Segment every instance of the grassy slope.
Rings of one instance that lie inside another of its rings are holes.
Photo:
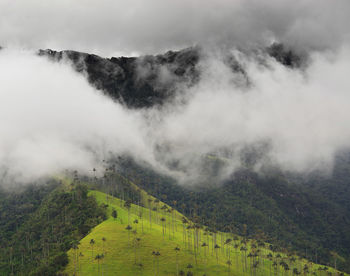
[[[221,247],[218,251],[218,264],[216,258],[215,250],[212,249],[213,245],[212,236],[204,235],[204,230],[199,230],[201,238],[199,244],[205,242],[209,245],[204,253],[204,247],[200,247],[200,252],[197,253],[197,266],[193,250],[188,250],[188,243],[183,243],[183,225],[181,221],[182,215],[176,211],[166,214],[161,210],[151,212],[152,226],[150,226],[149,215],[149,209],[132,204],[129,214],[123,202],[116,198],[107,197],[104,193],[96,191],[89,192],[96,196],[97,202],[108,204],[109,219],[94,228],[92,232],[80,241],[79,250],[72,249],[68,252],[70,261],[65,272],[72,276],[75,270],[77,275],[97,275],[100,268],[100,275],[115,275],[156,275],[158,261],[159,265],[159,275],[176,275],[176,252],[173,248],[177,247],[181,249],[178,255],[179,270],[190,271],[187,267],[189,263],[193,265],[192,271],[195,275],[250,275],[250,270],[243,272],[242,262],[244,255],[239,249],[242,245],[238,240],[239,246],[237,250],[231,245],[229,247],[232,265],[230,274],[226,263],[229,258],[227,254],[227,246],[222,247],[220,233],[217,234],[217,242]],[[272,261],[260,258],[260,265],[255,275],[270,275],[270,268]],[[299,271],[306,265],[306,260],[298,260],[290,266],[292,271],[295,266]],[[311,271],[317,271],[316,275],[327,275],[327,273],[318,271],[319,266],[308,263]],[[160,218],[165,216],[167,222],[166,233],[163,238],[163,229]],[[144,205],[148,207],[147,197],[154,199],[142,190]],[[95,256],[104,253],[104,258],[99,266]],[[112,207],[118,211],[118,219],[111,218]],[[260,247],[261,255],[266,256],[270,251]],[[159,251],[161,255],[157,259],[152,255],[152,251]],[[133,245],[136,237],[141,239],[136,249]],[[133,229],[129,232],[125,229],[128,224],[128,218]],[[247,255],[251,248],[251,241],[247,245]],[[222,234],[224,240],[229,239],[229,234]],[[95,240],[92,253],[91,239]],[[164,205],[161,201],[158,205],[159,209]],[[142,268],[135,263],[135,258],[137,263],[142,263]],[[151,208],[156,207],[155,203],[151,203]],[[248,268],[251,258],[247,258]],[[335,274],[333,268],[328,268],[331,272]],[[142,219],[137,215],[142,212]],[[136,218],[140,223],[133,223]],[[84,256],[76,257],[81,252]],[[170,221],[176,222],[169,226]],[[136,229],[136,234],[131,232]],[[102,241],[103,236],[107,241]],[[288,275],[293,275],[291,270]],[[279,263],[282,259],[276,259]],[[281,253],[283,259],[285,255]]]

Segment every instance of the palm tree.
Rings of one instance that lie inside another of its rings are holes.
[[[185,232],[186,226],[184,226],[188,223],[187,219],[184,217],[182,217],[183,231],[183,240],[185,244],[186,236],[186,230]]]
[[[217,250],[220,249],[220,246],[216,244],[215,244],[214,248],[215,250],[217,263],[218,265],[218,254]]]
[[[114,209],[113,209],[112,213],[112,217],[115,219],[117,219],[118,215],[117,211]]]
[[[77,265],[77,261],[78,257],[77,252],[79,244],[80,244],[79,241],[75,241],[72,246],[72,247],[74,250],[74,270],[76,274]]]
[[[161,255],[159,251],[153,251],[152,254],[157,261],[157,269],[155,275],[159,275],[159,256]]]
[[[164,224],[167,225],[165,224],[166,220],[163,216],[161,219],[162,224],[163,236],[163,241],[164,239],[164,234],[165,236],[164,229]]]
[[[137,232],[135,231],[133,231],[135,236],[134,241],[134,262],[136,265],[137,261],[137,256],[136,251],[139,246],[139,244],[141,240],[139,237],[136,237]]]
[[[100,273],[100,262],[104,257],[104,255],[102,254],[98,254],[97,256],[96,254],[95,260],[99,261],[98,262],[98,276]]]
[[[138,263],[137,266],[138,266],[140,270],[140,274],[142,275],[143,264],[142,263]]]
[[[189,263],[187,266],[187,270],[188,268],[189,270],[187,274],[188,276],[190,272],[190,275],[193,275],[191,271],[192,267],[193,268],[192,264]]]
[[[125,228],[128,232],[128,241],[130,241],[130,232],[132,229],[133,228],[129,225]]]
[[[130,199],[129,199],[124,203],[124,207],[126,207],[128,211],[128,224],[130,224],[130,215],[131,203],[132,203]]]
[[[96,178],[96,168],[93,168],[94,181]]]
[[[133,222],[136,226],[136,231],[137,229],[138,220],[136,218]]]
[[[228,266],[228,275],[230,275],[230,269],[232,264],[230,260],[229,259],[226,263]]]
[[[144,220],[143,222],[143,209],[142,207],[138,214],[139,218],[141,221],[142,234],[143,232],[144,234],[144,229],[143,224]]]
[[[177,276],[179,275],[178,264],[178,254],[180,250],[180,248],[179,247],[175,247],[174,249],[176,253],[176,262]]]
[[[227,239],[226,239],[225,243],[223,244],[227,246],[226,249],[227,247],[226,254],[230,261],[230,250],[229,246],[232,241],[232,240],[233,239],[229,238]]]
[[[152,208],[151,204],[153,200],[150,198],[148,199],[149,211],[149,215],[150,225],[150,229],[152,229],[152,218],[151,220],[152,214]]]
[[[204,241],[201,246],[202,247],[204,247],[204,255],[206,258],[206,248],[208,245],[208,243],[207,245]]]
[[[278,273],[277,266],[278,268],[278,264],[275,260],[272,265],[273,265],[274,269],[274,272],[275,274]]]
[[[243,246],[240,248],[241,249],[239,250],[244,252],[244,261],[242,265],[243,267],[243,272],[246,268],[247,264],[246,265],[247,262],[246,261],[247,255],[246,254],[247,248]]]
[[[90,242],[90,244],[92,248],[92,260],[93,258],[93,248],[95,243],[94,239],[91,239]]]
[[[104,237],[102,237],[103,251],[105,255],[104,245],[106,241],[106,238]]]
[[[78,260],[83,257],[84,257],[83,253],[81,252],[80,251],[78,258]],[[79,271],[81,271],[81,262],[79,262],[78,269],[79,267]]]

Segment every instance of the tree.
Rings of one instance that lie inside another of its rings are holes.
[[[177,276],[179,275],[178,264],[178,254],[180,250],[180,248],[179,247],[175,247],[174,249],[176,253],[176,266]]]
[[[129,225],[125,228],[128,232],[128,241],[130,241],[130,232],[132,229],[133,228]]]
[[[124,203],[124,207],[127,208],[128,212],[128,224],[130,224],[130,215],[131,203],[132,203],[130,199],[129,199]]]
[[[159,251],[153,251],[152,254],[156,260],[157,266],[156,275],[159,275],[159,259],[160,255],[161,255]]]
[[[118,215],[117,211],[114,209],[113,209],[112,213],[112,217],[115,219],[117,219]]]
[[[166,220],[163,216],[161,219],[162,224],[162,228],[163,232],[162,230],[163,235],[163,239],[164,241],[164,236],[165,234],[164,229],[164,225],[166,221]]]
[[[153,200],[150,198],[148,199],[149,211],[149,217],[150,225],[150,229],[152,229],[152,218],[151,220],[152,214],[152,205],[151,204]]]
[[[137,229],[138,220],[136,218],[133,222],[136,226],[136,231]]]
[[[218,251],[216,250],[220,249],[220,246],[216,244],[215,243],[214,249],[215,249],[217,264],[218,262]]]
[[[98,254],[97,256],[96,254],[95,260],[99,261],[98,262],[98,276],[100,273],[100,262],[104,257],[104,255],[102,254]]]
[[[93,258],[93,248],[95,243],[94,239],[91,239],[90,242],[90,244],[92,248],[92,260]]]
[[[188,273],[187,271],[187,276],[192,276],[193,274],[191,270],[193,268],[192,264],[188,264],[187,267],[187,269],[189,269]]]
[[[105,237],[104,237],[102,237],[103,251],[105,255],[104,243],[105,245],[106,239]]]
[[[138,237],[136,237],[137,232],[135,231],[133,231],[135,236],[134,241],[134,262],[136,265],[137,261],[137,256],[136,251],[139,246],[141,239]]]
[[[74,248],[74,270],[76,274],[77,266],[77,261],[78,257],[77,252],[79,244],[80,244],[79,241],[75,241],[72,245],[73,250]]]
[[[230,275],[231,267],[232,264],[230,260],[229,259],[226,263],[228,266],[228,275]]]
[[[81,252],[80,251],[78,258],[79,256],[78,260],[82,258],[83,257],[84,257],[83,253]],[[81,271],[81,262],[79,262],[79,271]]]

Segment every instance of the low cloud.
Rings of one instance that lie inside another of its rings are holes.
[[[201,81],[181,95],[181,100],[172,102],[162,108],[130,110],[100,93],[90,86],[83,75],[76,73],[66,61],[55,63],[28,51],[0,50],[0,124],[1,128],[0,145],[0,168],[3,178],[15,182],[25,182],[60,173],[67,169],[76,169],[83,173],[91,173],[92,168],[100,165],[102,160],[114,155],[128,155],[140,162],[145,162],[157,170],[175,177],[184,183],[198,181],[206,166],[206,160],[212,156],[224,162],[220,177],[225,178],[243,165],[242,155],[250,150],[255,157],[252,168],[258,171],[264,165],[278,166],[284,170],[303,173],[319,169],[331,171],[335,155],[340,151],[349,150],[350,142],[350,128],[348,123],[350,119],[350,81],[347,74],[350,64],[350,48],[344,47],[337,52],[311,53],[308,66],[302,69],[291,69],[280,64],[263,53],[247,55],[237,50],[231,52],[242,65],[246,74],[234,73],[220,55],[207,55],[198,65],[201,71]],[[249,85],[245,84],[246,75],[249,77]]]
[[[1,0],[0,5],[0,45],[9,47],[14,46],[35,49],[41,48],[68,49],[91,52],[107,56],[131,55],[135,54],[156,53],[171,49],[177,49],[197,44],[244,48],[269,43],[276,40],[295,48],[323,50],[329,48],[337,48],[345,41],[349,41],[350,5],[349,0],[298,0],[294,1],[284,0],[237,0],[233,1],[223,0],[181,0],[177,1],[167,0],[132,0],[128,1],[116,0],[78,0],[74,1],[62,0],[53,0],[49,2],[38,0],[15,1],[9,0]]]

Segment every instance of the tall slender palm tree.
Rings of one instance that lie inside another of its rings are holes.
[[[77,250],[80,248],[78,247],[80,243],[78,242],[80,241],[75,241],[74,243],[73,241],[72,247],[74,250],[74,270],[76,274],[77,268],[77,261],[78,257]]]
[[[104,255],[105,253],[105,247],[104,246],[106,245],[104,245],[106,241],[106,238],[104,237],[102,237],[103,253]]]
[[[81,264],[80,259],[85,256],[82,254],[84,253],[80,252],[78,258],[79,262],[78,263],[78,269],[81,273]]]
[[[100,262],[104,257],[104,255],[102,254],[98,254],[97,256],[96,254],[95,260],[97,260],[98,264],[98,275],[100,275]]]
[[[95,242],[95,241],[96,240],[92,239],[91,238],[90,243],[92,250],[92,260],[93,258],[93,250]]]
[[[166,227],[166,223],[165,225],[166,221],[166,220],[163,216],[161,219],[162,224],[162,228],[163,232],[162,230],[163,236],[163,241],[164,239],[164,234],[165,236],[164,227]]]
[[[161,255],[159,251],[153,251],[152,254],[156,260],[157,266],[157,270],[155,271],[155,275],[159,275],[159,258]]]
[[[130,241],[130,232],[132,229],[133,228],[129,225],[125,228],[128,232],[128,241]]]
[[[232,264],[230,260],[229,259],[226,263],[228,266],[228,275],[232,274],[231,273],[231,266]]]
[[[150,229],[152,229],[152,204],[150,204],[154,201],[150,198],[148,198],[147,202],[148,200],[149,212],[149,217],[150,225]]]
[[[176,266],[177,276],[179,275],[178,264],[178,254],[180,250],[180,248],[179,247],[175,247],[174,249],[176,253]]]
[[[220,246],[216,244],[215,244],[214,248],[215,250],[217,263],[218,265],[218,249],[220,249]]]
[[[112,211],[112,217],[115,219],[117,219],[118,215],[117,211],[114,209]]]
[[[132,203],[130,199],[129,199],[125,201],[124,205],[125,209],[126,207],[128,211],[128,224],[130,224],[130,215],[131,203]]]
[[[136,225],[135,226],[137,232],[137,226],[139,221],[137,220],[139,219],[136,219],[132,222]]]

